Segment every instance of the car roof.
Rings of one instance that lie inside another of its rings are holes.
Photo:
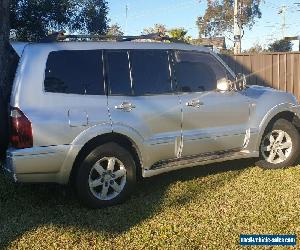
[[[41,49],[44,48],[47,50],[79,50],[102,49],[110,49],[114,50],[121,49],[145,49],[152,50],[150,49],[156,50],[154,49],[181,50],[196,51],[211,52],[211,50],[203,46],[198,46],[182,43],[175,43],[153,42],[138,42],[130,41],[116,42],[112,41],[90,42],[81,42],[75,41],[77,42],[60,42],[38,43],[30,43],[29,45],[32,49],[37,48]]]

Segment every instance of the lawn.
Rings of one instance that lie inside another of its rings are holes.
[[[252,161],[234,161],[224,163],[187,169],[147,179],[140,183],[131,199],[122,205],[98,210],[89,210],[81,206],[69,188],[55,185],[16,185],[9,182],[0,173],[0,248],[19,249],[159,249],[240,249],[238,236],[242,233],[259,234],[296,234],[300,236],[300,168],[291,168],[283,170],[265,171],[253,166]]]

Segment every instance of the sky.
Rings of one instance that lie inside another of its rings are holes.
[[[126,35],[138,35],[142,32],[144,28],[151,27],[156,23],[165,24],[167,28],[182,27],[188,30],[188,34],[194,38],[198,38],[198,29],[196,25],[196,18],[204,14],[207,4],[207,0],[117,0],[108,0],[109,8],[109,16],[111,24],[118,23]],[[242,49],[247,49],[258,43],[265,47],[271,42],[281,38],[283,35],[288,36],[293,36],[300,35],[300,7],[294,3],[300,3],[300,0],[264,0],[261,6],[262,18],[257,20],[251,31],[245,28],[244,36],[242,40]],[[286,25],[284,35],[282,29],[283,19],[283,15],[277,14],[284,4],[286,7]],[[229,47],[232,46],[232,35],[228,35],[225,40]],[[294,42],[294,49],[298,51],[298,42]],[[128,14],[126,19],[126,4],[128,7]]]

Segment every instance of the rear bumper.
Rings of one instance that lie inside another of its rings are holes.
[[[4,172],[5,176],[12,181],[17,182],[17,175],[16,177],[14,166],[13,166],[11,157],[7,157],[5,162],[4,163],[3,167],[2,165]]]
[[[21,149],[19,150],[11,148],[7,151],[6,161],[4,165],[4,170],[6,174],[11,179],[16,182],[29,182],[33,183],[37,182],[53,182],[62,183],[61,178],[62,179],[60,174],[64,165],[67,156],[71,146],[69,145],[62,145],[58,146],[40,147],[36,147],[25,149]]]

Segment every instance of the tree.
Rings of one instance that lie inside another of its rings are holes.
[[[71,24],[71,29],[74,29],[82,33],[88,33],[92,34],[103,35],[107,32],[108,26],[108,20],[107,16],[108,12],[108,6],[106,0],[81,0],[79,1],[75,1],[75,13],[77,12],[71,20],[75,20],[73,24]]]
[[[282,40],[278,40],[274,42],[268,46],[268,51],[275,52],[287,52],[292,51],[292,45],[291,41],[289,41],[284,39],[280,39]]]
[[[165,25],[161,24],[155,24],[154,27],[146,28],[143,30],[142,34],[149,34],[158,33],[162,36],[168,36],[175,39],[179,41],[185,42],[189,42],[190,39],[191,38],[186,36],[188,31],[186,29],[182,28],[175,28],[167,29],[167,27]]]
[[[146,34],[159,33],[164,36],[166,35],[167,31],[167,29],[165,25],[161,24],[155,24],[154,27],[146,28],[143,30],[142,34]]]
[[[175,39],[179,41],[186,42],[190,42],[188,41],[192,38],[186,36],[188,31],[186,29],[182,28],[173,28],[169,30],[167,31],[169,32],[167,32],[170,37]]]
[[[261,44],[257,43],[256,42],[253,46],[248,49],[243,51],[245,53],[253,54],[254,53],[260,53],[265,51]]]
[[[120,26],[117,24],[114,24],[110,25],[107,31],[107,36],[119,37],[124,35],[123,31],[122,31]]]
[[[105,34],[107,29],[108,17],[107,19],[108,9],[107,2],[104,0],[78,0],[80,1],[70,0],[12,0],[10,7],[10,12],[11,28],[15,30],[16,36],[16,40],[31,41],[35,41],[40,39],[47,35],[51,31],[60,31],[65,30],[71,32],[98,34]]]
[[[72,12],[76,5],[70,0],[54,0],[50,1],[44,0],[12,0],[10,8],[10,14],[11,28],[16,31],[16,40],[31,41],[35,41],[40,39],[45,36],[48,32],[53,30],[58,31],[62,30],[68,26],[71,22]]]
[[[7,116],[8,116],[7,112],[8,108],[8,97],[9,99],[8,93],[9,85],[8,87],[9,69],[11,62],[11,50],[9,42],[9,32],[10,28],[9,21],[9,8],[10,0],[1,0],[0,11],[0,160],[4,157],[8,139],[8,132],[7,134],[8,129]]]
[[[207,0],[207,8],[204,16],[200,16],[197,20],[197,24],[199,29],[199,35],[200,37],[204,35],[206,37],[217,36],[221,35],[225,32],[232,32],[233,28],[234,10],[234,0]],[[262,0],[244,0],[239,2],[242,3],[240,7],[240,15],[241,27],[247,27],[251,29],[253,27],[256,18],[261,18],[260,4],[262,3]]]
[[[2,101],[6,94],[6,83],[5,78],[6,80],[8,69],[7,71],[8,66],[9,52],[9,46],[10,48],[9,41],[10,28],[9,21],[9,0],[1,0],[0,13],[0,97]]]

